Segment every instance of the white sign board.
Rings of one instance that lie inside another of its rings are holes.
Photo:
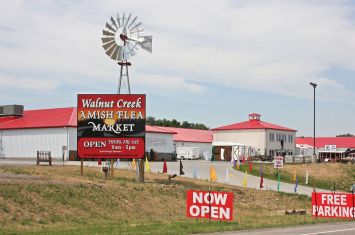
[[[325,150],[330,151],[336,151],[336,145],[325,145]]]
[[[274,156],[274,168],[283,168],[283,157],[281,156]]]

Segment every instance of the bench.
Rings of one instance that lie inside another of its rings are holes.
[[[37,164],[38,166],[40,162],[48,162],[50,166],[52,166],[52,162],[51,151],[37,151]]]

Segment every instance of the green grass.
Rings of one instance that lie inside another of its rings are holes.
[[[217,232],[246,229],[306,224],[330,221],[322,220],[315,221],[308,213],[304,216],[293,216],[285,215],[285,210],[309,210],[311,206],[310,198],[306,196],[266,191],[260,191],[177,177],[169,184],[166,175],[158,174],[146,174],[146,184],[139,184],[134,181],[134,176],[128,171],[117,171],[113,180],[105,180],[97,168],[85,168],[84,176],[80,176],[80,169],[76,167],[0,167],[0,174],[3,172],[12,173],[10,178],[0,180],[0,234],[183,234]],[[207,190],[210,186],[213,190],[234,192],[234,222],[226,222],[190,219],[186,218],[185,210],[186,190],[192,189],[199,190]]]
[[[327,164],[296,164],[294,165],[290,164],[284,165],[284,168],[279,169],[280,177],[280,181],[288,183],[295,184],[294,177],[294,167],[296,167],[296,171],[298,178],[298,184],[301,185],[329,190],[333,190],[335,185],[335,190],[349,192],[350,185],[355,184],[355,165],[333,164],[329,163]],[[263,174],[264,178],[273,180],[277,181],[277,169],[273,168],[273,164],[262,164]],[[260,176],[260,164],[253,164],[251,172],[248,164],[243,164],[245,165],[241,165],[239,171],[244,172],[247,168],[248,174],[256,176]],[[305,175],[305,171],[309,169],[314,171],[310,174],[309,172],[308,185],[305,184],[306,179]],[[326,172],[318,170],[323,167],[327,169]],[[337,177],[337,173],[343,175],[342,177]]]

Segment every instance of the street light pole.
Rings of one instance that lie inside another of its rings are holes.
[[[316,156],[315,151],[316,146],[315,143],[316,145],[315,134],[315,90],[317,86],[317,84],[313,82],[310,82],[310,84],[314,89],[314,121],[313,119],[314,123],[313,121],[314,126],[312,127],[314,127],[313,130],[313,155]]]

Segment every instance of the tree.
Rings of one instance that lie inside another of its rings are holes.
[[[180,122],[175,119],[170,120],[163,118],[165,119],[156,119],[155,117],[149,116],[146,119],[146,123],[147,125],[169,127],[187,128],[196,129],[206,130],[210,129],[204,124],[200,123],[191,123],[187,121]]]
[[[355,136],[349,133],[345,134],[336,135],[336,137],[353,137]]]

